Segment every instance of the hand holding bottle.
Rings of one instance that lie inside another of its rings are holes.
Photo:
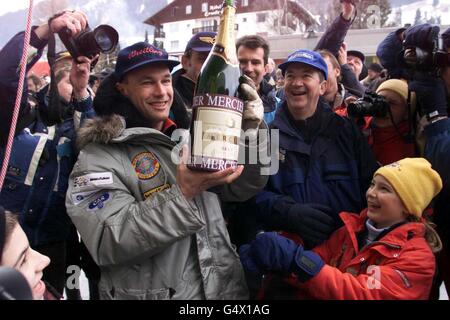
[[[204,63],[199,75],[192,105],[191,144],[191,160],[187,167],[194,170],[213,171],[221,171],[225,168],[236,167],[238,162],[239,154],[239,144],[242,125],[242,114],[244,110],[244,102],[238,96],[240,71],[236,53],[234,32],[236,8],[235,0],[224,0],[223,2],[219,28],[214,45]]]
[[[256,90],[256,87],[253,82],[252,79],[245,75],[240,77],[239,82],[240,80],[239,93],[240,97],[244,102],[244,108],[242,120],[242,128],[247,135],[256,136],[257,130],[263,119],[264,114],[264,110],[263,103]],[[249,133],[248,130],[252,130]]]
[[[197,171],[191,170],[187,168],[186,164],[189,158],[188,154],[189,152],[188,148],[185,144],[182,149],[181,162],[177,168],[177,175],[176,179],[181,191],[186,199],[190,200],[200,193],[213,187],[231,183],[241,175],[244,167],[241,165],[234,168],[230,167],[220,171],[215,172]]]

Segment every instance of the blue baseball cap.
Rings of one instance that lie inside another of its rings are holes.
[[[173,60],[169,60],[167,52],[163,50],[145,42],[139,42],[123,49],[119,52],[115,68],[115,72],[120,81],[126,74],[138,68],[152,64],[159,63],[166,64],[170,71],[180,62]]]
[[[186,51],[190,50],[198,52],[209,52],[213,46],[215,42],[215,40],[217,33],[215,32],[199,32],[192,36],[192,37],[189,41],[186,47]]]
[[[282,70],[283,77],[288,66],[294,63],[301,63],[312,67],[320,71],[324,74],[325,80],[329,79],[328,78],[328,68],[326,63],[319,53],[313,51],[307,50],[299,50],[289,55],[286,61],[280,64],[278,68]]]

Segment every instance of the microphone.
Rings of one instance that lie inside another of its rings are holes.
[[[0,267],[0,300],[33,300],[32,293],[31,289],[27,281],[23,275],[18,271],[12,268],[6,267]]]

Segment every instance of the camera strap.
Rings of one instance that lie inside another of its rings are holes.
[[[60,98],[56,81],[54,66],[55,62],[55,57],[56,55],[55,50],[56,44],[54,32],[50,32],[50,36],[48,42],[48,49],[47,56],[48,62],[50,66],[50,75],[51,77],[48,104],[48,112],[45,117],[47,122],[46,125],[51,126],[58,123],[62,121],[61,107],[60,102]],[[49,22],[50,24],[51,20],[50,18]]]
[[[405,137],[405,142],[409,143],[413,143],[416,131],[416,127],[414,124],[414,116],[411,101],[412,92],[408,89],[407,105],[408,117],[407,122],[408,120],[408,132],[406,136]]]

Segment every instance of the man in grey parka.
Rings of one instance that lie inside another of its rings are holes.
[[[70,177],[66,203],[68,212],[95,261],[101,267],[102,277],[99,287],[101,299],[247,299],[247,290],[243,272],[237,253],[230,242],[219,201],[244,201],[256,194],[267,183],[267,177],[260,174],[260,165],[239,166],[212,173],[191,171],[182,163],[178,165],[172,161],[171,155],[180,153],[179,146],[169,138],[175,126],[168,117],[173,95],[170,71],[178,63],[168,59],[167,52],[142,42],[123,49],[119,54],[115,72],[103,82],[98,91],[94,105],[99,118],[88,121],[79,132],[80,155]],[[244,120],[260,124],[263,116],[262,102],[255,93],[253,101],[245,101]]]

